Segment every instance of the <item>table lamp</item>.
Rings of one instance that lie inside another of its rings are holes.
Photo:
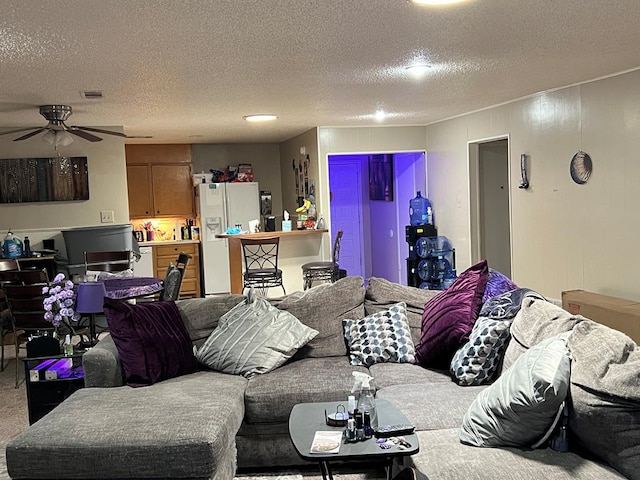
[[[106,295],[106,290],[103,282],[86,282],[78,284],[77,288],[76,311],[82,314],[90,314],[90,336],[89,345],[93,346],[99,341],[96,337],[96,327],[95,323],[96,313],[102,313],[104,298]]]

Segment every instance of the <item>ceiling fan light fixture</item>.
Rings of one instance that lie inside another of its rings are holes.
[[[42,139],[46,142],[55,147],[63,146],[62,147],[67,146],[73,142],[73,136],[67,132],[63,130],[55,131],[57,130],[49,130],[43,135]]]
[[[278,118],[276,115],[272,114],[251,114],[253,115],[249,115],[243,116],[243,119],[249,122],[259,122],[276,120]]]

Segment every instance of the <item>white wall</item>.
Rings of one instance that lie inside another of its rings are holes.
[[[29,236],[34,251],[42,248],[41,239],[54,238],[61,253],[66,254],[60,230],[72,227],[100,225],[100,211],[111,209],[114,213],[114,224],[127,224],[129,219],[124,144],[123,138],[106,135],[101,135],[104,141],[93,143],[78,138],[70,145],[61,149],[62,156],[87,156],[89,181],[89,200],[66,202],[46,202],[11,204],[0,204],[0,241],[10,227],[20,237]],[[53,147],[43,141],[40,135],[21,142],[12,142],[13,136],[0,136],[0,161],[4,158],[39,158],[56,156]],[[110,130],[122,131],[122,127],[103,127]]]
[[[547,296],[559,298],[563,290],[582,289],[640,300],[637,277],[640,266],[640,256],[636,255],[637,241],[640,231],[636,210],[640,202],[640,162],[637,158],[640,144],[640,70],[610,78],[540,94],[508,104],[427,126],[426,133],[429,196],[438,215],[438,233],[448,236],[456,249],[456,260],[459,273],[470,265],[470,233],[467,143],[509,134],[510,144],[510,172],[513,280],[518,284],[534,289]],[[594,163],[591,179],[584,185],[576,185],[569,176],[569,161],[579,149],[589,153]],[[522,152],[528,154],[530,189],[519,189],[520,179],[519,159]]]
[[[210,169],[224,170],[227,166],[245,163],[251,164],[254,174],[254,178],[259,184],[260,190],[271,190],[273,211],[276,216],[282,209],[282,193],[279,144],[193,144],[191,148],[192,152],[192,167],[194,173],[204,172],[209,173]]]

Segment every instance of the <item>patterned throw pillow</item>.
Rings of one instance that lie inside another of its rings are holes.
[[[509,328],[511,320],[499,320],[486,317],[479,317],[472,330],[469,341],[457,351],[452,360],[450,372],[460,385],[480,385],[489,381],[496,371],[506,343],[509,338]]]
[[[496,372],[504,355],[510,336],[510,327],[516,314],[520,309],[523,300],[527,295],[544,300],[540,295],[529,289],[515,289],[491,298],[484,303],[479,316],[471,332],[469,340],[458,350],[451,361],[450,372],[456,381],[461,385],[477,385],[488,383]]]
[[[484,304],[488,299],[518,288],[518,286],[502,273],[489,267],[489,274],[482,301]]]
[[[347,346],[350,352],[350,364],[355,365],[363,365],[368,366],[378,363],[388,362],[403,363],[413,363],[415,359],[415,351],[406,314],[406,305],[403,301],[392,306],[388,310],[375,313],[359,320],[353,320],[347,319],[343,320],[343,325]]]

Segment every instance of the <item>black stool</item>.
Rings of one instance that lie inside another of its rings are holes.
[[[340,269],[338,264],[340,245],[343,231],[339,230],[334,241],[332,252],[332,260],[329,262],[312,262],[302,265],[304,288],[305,290],[311,287],[314,281],[327,281],[334,282],[343,277],[346,276],[346,271]]]

